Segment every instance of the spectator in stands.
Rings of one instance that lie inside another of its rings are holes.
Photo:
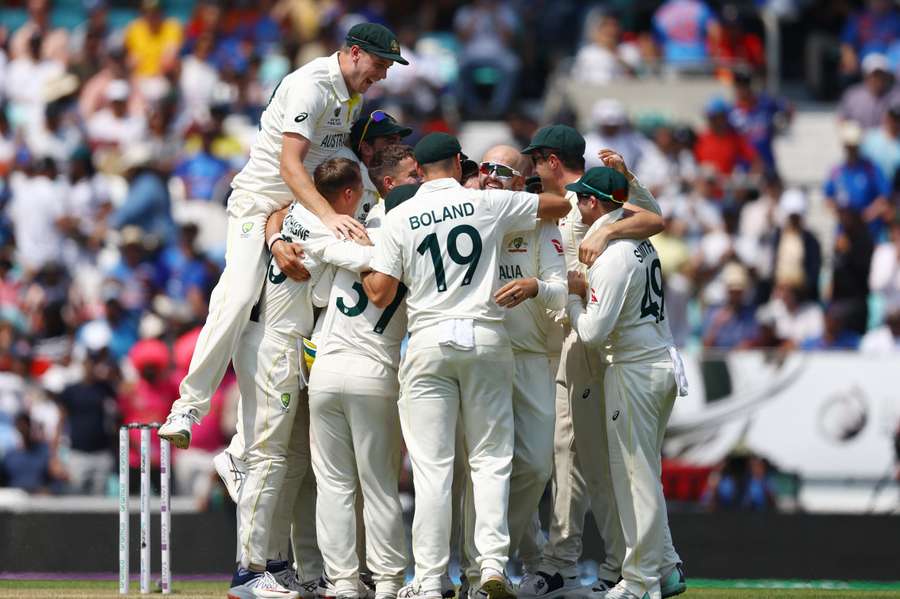
[[[744,68],[733,72],[735,102],[729,116],[732,124],[753,146],[767,171],[776,171],[776,162],[773,149],[773,138],[790,123],[794,109],[786,100],[773,98],[764,92],[757,92],[753,89],[752,74]]]
[[[900,297],[894,297],[885,305],[885,322],[883,326],[870,330],[864,335],[860,344],[860,351],[868,353],[894,353],[900,350]]]
[[[639,169],[643,156],[651,145],[649,141],[641,134],[631,129],[625,107],[617,100],[609,98],[600,100],[593,105],[591,116],[592,123],[594,130],[585,135],[585,158],[586,168],[590,168],[603,165],[599,157],[600,150],[607,148],[613,148],[626,160],[626,164],[633,165],[635,169]]]
[[[153,339],[146,339],[135,343],[128,354],[129,363],[138,374],[137,380],[126,382],[118,397],[119,407],[123,422],[163,422],[173,402],[178,396],[178,387],[171,375],[171,358],[169,349],[164,342]],[[130,433],[130,465],[133,477],[140,465],[138,450],[140,441],[140,431],[136,429]],[[151,460],[152,468],[157,474],[153,477],[158,479],[159,459],[159,439],[153,434],[151,444]]]
[[[777,338],[782,340],[781,347],[785,349],[797,348],[804,340],[821,336],[824,329],[824,317],[821,307],[803,295],[806,284],[802,271],[782,275],[775,282],[775,288],[770,301],[757,316],[762,320],[771,318]]]
[[[651,239],[659,254],[664,278],[666,306],[665,304],[666,317],[677,347],[685,347],[691,333],[688,315],[688,306],[694,292],[694,264],[691,259],[691,250],[685,239],[686,227],[684,221],[674,218],[672,210],[663,210],[665,229]]]
[[[705,492],[701,500],[711,510],[734,510],[767,511],[775,507],[775,493],[770,479],[769,466],[763,458],[750,454],[736,452],[730,455],[710,473]]]
[[[721,20],[710,25],[708,46],[711,59],[724,76],[728,76],[730,70],[740,66],[750,72],[761,72],[765,69],[766,61],[764,44],[759,35],[746,31],[742,23],[738,9],[734,4],[726,4],[721,11]]]
[[[15,417],[15,426],[21,440],[20,446],[7,452],[2,463],[2,473],[7,486],[20,489],[34,494],[58,493],[63,490],[66,477],[65,471],[57,456],[52,453],[48,444],[42,437],[27,413],[21,413]]]
[[[705,318],[703,343],[706,348],[734,349],[749,341],[756,335],[755,307],[747,301],[747,297],[750,281],[746,268],[738,262],[732,261],[723,268],[722,279],[727,291],[727,300],[725,305],[709,308]]]
[[[652,144],[645,153],[635,172],[642,183],[658,197],[677,195],[689,186],[697,174],[697,166],[692,152],[681,144],[676,135],[676,128],[672,123],[662,122],[653,127],[651,138]]]
[[[847,328],[847,318],[852,316],[851,311],[846,304],[834,303],[825,311],[824,322],[824,330],[820,336],[808,338],[800,344],[800,349],[807,350],[856,350],[860,343],[860,335],[856,332]]]
[[[640,51],[634,43],[621,43],[621,29],[618,18],[612,14],[605,12],[596,16],[589,24],[589,41],[579,49],[575,57],[571,72],[572,79],[581,83],[593,85],[604,85],[616,80],[633,76],[640,69],[641,57]]]
[[[867,0],[866,7],[852,15],[845,21],[841,37],[841,57],[840,66],[841,74],[846,78],[855,77],[859,71],[860,62],[873,53],[887,54],[891,46],[900,36],[900,15],[890,0]]]
[[[14,127],[21,126],[28,130],[39,126],[43,120],[44,98],[44,87],[46,83],[64,72],[64,63],[53,60],[41,60],[40,50],[43,39],[39,33],[29,36],[21,54],[13,56],[7,67],[3,86],[9,102],[9,116]]]
[[[220,83],[220,77],[219,73],[210,61],[215,39],[211,31],[198,37],[191,53],[182,60],[179,79],[179,90],[184,103],[187,116],[190,122],[205,124],[210,120],[209,109],[213,102],[214,96]]]
[[[121,229],[128,225],[140,226],[147,233],[155,236],[160,244],[169,244],[175,238],[175,225],[172,218],[169,192],[165,178],[159,170],[151,154],[152,150],[148,145],[141,143],[132,143],[123,156],[122,161],[129,184],[128,194],[123,202],[110,217],[110,226],[115,229]]]
[[[116,369],[105,350],[97,352],[88,352],[83,363],[83,379],[65,387],[60,396],[60,402],[64,410],[65,428],[70,441],[67,463],[70,491],[77,494],[88,494],[101,495],[105,493],[107,480],[113,469],[113,442],[116,420]]]
[[[142,16],[134,21],[126,28],[124,40],[135,75],[139,77],[154,77],[166,74],[172,71],[177,63],[177,54],[182,41],[182,31],[180,23],[176,19],[164,18],[158,0],[141,0]]]
[[[133,313],[125,310],[118,298],[118,287],[105,285],[102,291],[104,304],[102,316],[83,325],[76,334],[76,342],[82,345],[96,349],[103,347],[108,348],[111,358],[117,362],[126,356],[128,352],[138,339],[138,330],[139,318]],[[101,342],[95,342],[99,338]]]
[[[7,209],[14,228],[18,260],[27,272],[35,272],[47,263],[58,262],[62,259],[63,234],[59,226],[59,219],[63,216],[64,202],[64,188],[57,179],[58,171],[55,163],[50,157],[35,161],[33,176],[20,173],[12,179],[12,199]]]
[[[878,166],[881,173],[887,181],[894,181],[897,168],[900,163],[900,102],[891,105],[887,111],[879,128],[869,130],[865,133],[861,146],[861,154]]]
[[[900,102],[900,89],[895,84],[887,58],[883,54],[873,53],[865,57],[862,62],[863,81],[847,89],[842,96],[839,109],[839,119],[846,121],[854,121],[865,129],[878,127],[882,122],[885,114],[890,106]]]
[[[27,140],[28,146],[35,156],[52,158],[62,171],[67,171],[68,162],[76,150],[85,145],[86,141],[75,111],[68,105],[61,101],[48,104],[45,108],[43,121],[40,126],[31,129]]]
[[[840,135],[845,151],[845,162],[833,168],[824,186],[824,195],[835,209],[845,208],[858,215],[868,224],[873,235],[878,238],[883,224],[889,215],[891,207],[887,198],[890,192],[888,183],[877,166],[860,154],[860,146],[862,139],[862,130],[858,124],[849,120],[840,125]]]
[[[50,12],[51,4],[49,0],[27,0],[28,20],[15,30],[10,39],[10,53],[12,60],[24,55],[28,52],[27,48],[35,37],[40,37],[41,43],[35,56],[38,60],[51,61],[61,64],[66,64],[68,60],[68,34],[65,29],[52,27],[50,20]]]
[[[667,65],[675,67],[693,67],[705,65],[709,61],[708,46],[710,30],[716,20],[713,12],[703,0],[666,0],[655,12],[652,21],[654,34],[663,51],[663,60]]]
[[[699,135],[694,148],[696,160],[700,164],[709,164],[714,166],[721,176],[728,177],[738,168],[746,170],[757,169],[760,163],[756,152],[744,136],[731,125],[728,119],[731,107],[723,98],[718,97],[711,100],[706,107],[706,115],[708,122],[708,129]]]
[[[462,44],[460,60],[460,100],[466,115],[482,118],[498,118],[509,106],[516,88],[520,59],[512,49],[519,25],[518,15],[505,0],[476,0],[471,4],[460,7],[454,18],[454,29]],[[482,102],[478,85],[483,82],[492,84],[491,96],[487,102]]]
[[[873,242],[869,229],[863,221],[859,213],[847,207],[838,207],[839,227],[832,260],[833,267],[831,301],[840,304],[845,310],[843,317],[846,327],[860,335],[867,331],[868,315],[869,278],[873,250]]]
[[[175,166],[173,175],[181,179],[185,186],[186,198],[190,200],[210,201],[213,197],[217,185],[224,178],[230,174],[230,168],[227,162],[213,155],[212,146],[215,136],[215,131],[208,128],[201,131],[202,146],[199,151],[184,159]]]
[[[131,90],[127,81],[119,79],[110,82],[105,90],[105,96],[109,103],[108,107],[97,111],[86,122],[88,137],[92,148],[110,148],[122,150],[131,146],[143,138],[146,130],[146,121],[143,115],[136,115],[128,112],[128,102]]]
[[[122,229],[120,237],[120,260],[107,272],[107,280],[115,283],[117,298],[125,309],[131,312],[138,313],[149,308],[156,291],[161,285],[162,278],[155,264],[150,258],[148,250],[155,248],[158,241],[144,232],[139,226],[129,225]]]
[[[889,232],[889,240],[879,244],[875,249],[872,257],[869,281],[870,291],[877,295],[883,304],[887,305],[900,299],[900,220],[896,219],[891,224]]]
[[[8,174],[12,167],[15,159],[16,149],[16,141],[14,138],[13,132],[6,114],[7,105],[0,101],[0,178],[4,177]]]
[[[780,177],[774,172],[765,172],[762,178],[758,197],[742,204],[740,210],[739,236],[747,243],[754,243],[758,248],[761,255],[765,250],[766,246],[770,246],[773,235],[778,225],[778,206],[784,190]],[[758,260],[751,265],[761,279],[771,279],[771,266],[764,256],[760,255]]]
[[[807,209],[807,201],[804,193],[797,189],[791,189],[784,192],[779,201],[778,210],[782,226],[777,229],[772,240],[772,266],[770,271],[775,281],[791,277],[797,272],[803,273],[803,296],[812,301],[818,301],[820,296],[818,284],[822,266],[822,254],[820,245],[815,236],[805,227],[803,219]]]
[[[192,317],[201,322],[206,316],[210,286],[214,281],[209,263],[198,248],[196,242],[199,230],[195,223],[187,223],[181,226],[178,242],[164,249],[160,258],[166,281],[165,290],[167,297],[177,302],[182,302],[189,306]]]

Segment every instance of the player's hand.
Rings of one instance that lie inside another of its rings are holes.
[[[518,305],[527,299],[535,297],[538,292],[538,284],[536,278],[526,278],[513,280],[505,285],[495,293],[494,298],[498,305],[507,308],[512,308]]]
[[[604,226],[599,228],[583,240],[579,247],[579,261],[590,268],[594,262],[605,250],[608,244],[609,240],[607,233],[607,228]]]
[[[336,213],[323,217],[322,221],[336,237],[350,239],[355,241],[360,240],[364,240],[368,241],[368,235],[364,226],[351,216]]]
[[[271,251],[276,264],[281,271],[290,278],[296,281],[301,282],[308,280],[310,278],[310,274],[302,263],[303,254],[302,247],[296,243],[289,243],[284,240],[278,240],[272,246]]]
[[[598,152],[598,156],[605,166],[612,168],[622,173],[630,181],[635,177],[628,169],[623,157],[618,153],[613,150],[608,148],[604,148]]]
[[[570,294],[576,295],[582,298],[585,298],[587,294],[587,281],[582,273],[575,271],[569,271],[567,274],[568,289]]]

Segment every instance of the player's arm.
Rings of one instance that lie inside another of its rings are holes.
[[[280,174],[294,195],[301,204],[316,215],[336,236],[354,239],[368,239],[364,226],[349,215],[343,215],[336,213],[330,204],[316,189],[312,178],[303,165],[303,161],[307,156],[311,144],[309,139],[298,133],[284,132],[283,136],[282,151],[280,161]]]
[[[302,263],[303,253],[301,246],[295,243],[288,243],[281,234],[284,220],[289,210],[289,206],[271,214],[266,223],[265,236],[269,250],[281,272],[296,281],[301,282],[308,280],[311,275]]]
[[[661,214],[661,210],[653,195],[637,179],[626,166],[621,156],[612,150],[604,149],[598,154],[604,164],[623,173],[629,181],[629,200],[625,203],[626,217],[599,228],[584,239],[579,248],[579,260],[590,267],[611,241],[618,239],[646,239],[663,231],[665,227]]]
[[[325,263],[357,273],[359,273],[369,270],[373,254],[373,247],[370,245],[362,245],[349,240],[334,240],[322,247],[319,253],[321,258]]]
[[[568,276],[569,293],[567,310],[571,326],[586,345],[597,347],[604,343],[613,329],[623,307],[629,280],[629,273],[609,260],[603,260],[606,255],[602,256],[588,274],[588,280],[578,273],[570,272]],[[586,309],[583,302],[587,300]]]
[[[544,192],[538,195],[539,200],[537,214],[538,218],[548,220],[557,220],[565,217],[571,210],[571,205],[565,197],[552,193]]]
[[[403,274],[402,233],[398,225],[399,221],[391,213],[384,217],[371,265],[372,271],[362,277],[363,287],[369,299],[379,308],[386,308],[396,296]]]

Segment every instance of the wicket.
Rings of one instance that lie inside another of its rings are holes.
[[[119,594],[128,594],[130,577],[129,556],[130,541],[129,472],[130,430],[140,429],[140,594],[150,593],[151,560],[150,481],[151,459],[151,431],[158,430],[160,425],[156,423],[145,424],[133,423],[121,427],[119,431]],[[169,442],[160,438],[160,536],[161,558],[161,587],[163,595],[171,593],[171,565],[170,542],[171,519],[170,504],[171,451]]]

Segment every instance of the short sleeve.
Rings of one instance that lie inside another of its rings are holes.
[[[402,282],[403,271],[401,237],[400,219],[396,212],[383,216],[383,223],[374,252],[371,268],[375,271],[388,275]]]
[[[327,105],[326,91],[316,83],[298,78],[294,78],[275,93],[283,94],[284,111],[281,129],[282,133],[294,133],[299,134],[312,141],[316,126]]]
[[[504,234],[513,231],[530,231],[536,227],[539,199],[538,195],[526,192],[514,192],[503,190],[490,190],[485,192],[484,198],[490,206],[492,211]]]

